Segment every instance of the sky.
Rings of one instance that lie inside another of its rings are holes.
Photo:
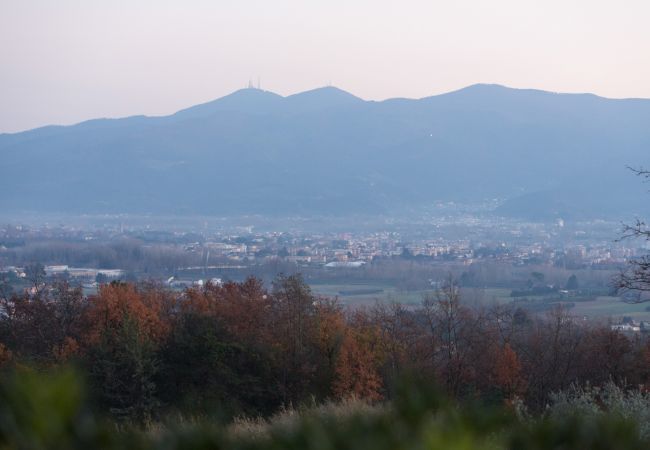
[[[419,98],[451,91],[476,83],[496,83],[519,88],[534,88],[558,92],[590,92],[611,98],[650,97],[650,1],[646,0],[324,0],[0,0],[0,133],[19,131],[49,124],[73,124],[90,118],[169,114],[188,106],[215,99],[259,80],[263,89],[286,95],[331,84],[368,100],[402,97]]]

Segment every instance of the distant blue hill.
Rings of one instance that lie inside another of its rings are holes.
[[[638,99],[612,100],[589,94],[558,94],[541,91],[512,89],[496,85],[475,85],[450,93],[419,99],[392,99],[380,102],[366,101],[331,86],[286,97],[256,89],[243,89],[222,98],[163,117],[137,117],[92,120],[72,126],[50,126],[20,133],[0,135],[0,208],[5,212],[201,214],[321,214],[382,213],[407,214],[442,200],[474,202],[490,198],[507,199],[496,213],[530,218],[577,217],[608,217],[648,212],[649,197],[644,186],[625,166],[650,166],[650,100]]]

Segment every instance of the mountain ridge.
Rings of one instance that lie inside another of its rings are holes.
[[[324,87],[284,97],[267,91],[246,88],[212,101],[186,108],[167,116],[136,116],[114,119],[96,119],[69,126],[50,126],[0,136],[0,150],[5,166],[0,183],[0,207],[6,211],[121,212],[191,214],[348,214],[357,212],[389,214],[418,210],[441,200],[474,201],[486,198],[502,198],[506,206],[495,212],[530,217],[525,201],[514,200],[538,192],[563,192],[576,217],[632,211],[646,193],[624,167],[648,164],[650,140],[650,99],[612,99],[582,94],[561,94],[481,84],[448,93],[417,99],[392,99],[368,102],[336,87]],[[534,217],[552,217],[558,212],[557,194],[532,197],[539,207]]]
[[[455,90],[417,98],[397,97],[392,97],[380,100],[366,100],[338,87],[332,86],[325,86],[283,96],[274,92],[253,87],[243,88],[234,91],[221,97],[183,108],[170,114],[162,115],[154,115],[138,114],[116,117],[102,117],[86,119],[80,122],[69,124],[49,124],[15,132],[1,132],[0,136],[13,135],[49,128],[60,128],[71,127],[96,121],[116,121],[135,118],[143,118],[154,119],[171,117],[195,108],[207,106],[242,93],[248,92],[261,93],[265,95],[270,95],[279,99],[288,99],[302,96],[306,94],[327,90],[334,90],[365,103],[373,103],[377,104],[398,101],[408,101],[415,102],[432,99],[437,99],[448,96],[458,95],[477,90],[495,91],[544,94],[563,96],[587,97],[614,102],[650,102],[650,98],[635,97],[621,98],[613,98],[587,92],[580,93],[548,91],[534,88],[515,88],[496,83],[476,83]]]

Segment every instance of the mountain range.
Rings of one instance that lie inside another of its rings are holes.
[[[71,126],[49,126],[12,134],[0,134],[0,209],[6,213],[112,213],[229,215],[248,214],[295,215],[405,214],[428,208],[439,202],[478,202],[500,200],[495,213],[532,219],[617,217],[630,214],[648,214],[649,195],[645,186],[625,167],[650,165],[650,99],[608,99],[589,94],[564,94],[480,84],[445,94],[418,99],[367,101],[332,86],[284,97],[271,92],[250,88],[162,117],[133,116],[128,118],[91,120]]]

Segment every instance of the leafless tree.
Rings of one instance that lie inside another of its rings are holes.
[[[632,259],[628,263],[628,267],[619,274],[616,280],[616,284],[619,291],[628,294],[625,301],[632,302],[641,302],[650,301],[650,265],[650,255],[645,255],[641,257]],[[624,224],[621,239],[642,239],[650,242],[650,229],[644,221],[638,219],[633,225]],[[650,181],[650,170],[629,168],[637,175]]]
[[[35,293],[35,297],[40,297],[45,285],[46,275],[45,269],[43,265],[39,263],[32,263],[25,266],[25,270],[26,278],[29,281],[33,288]]]
[[[433,296],[425,298],[423,302],[422,313],[426,319],[431,337],[431,343],[436,347],[431,350],[435,366],[439,372],[438,377],[450,395],[458,396],[471,375],[470,365],[474,350],[478,348],[479,340],[477,334],[483,319],[482,315],[461,303],[460,287],[455,279],[450,274],[441,287]]]
[[[0,272],[0,301],[4,304],[8,302],[13,292],[11,285],[6,272]]]

